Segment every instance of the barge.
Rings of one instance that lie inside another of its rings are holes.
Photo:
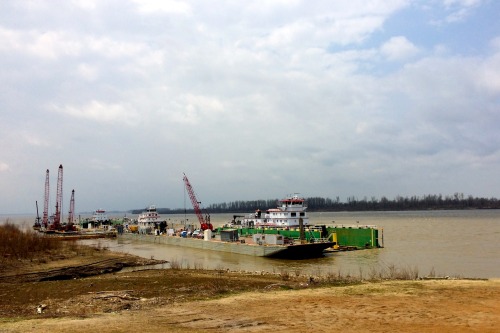
[[[294,259],[314,258],[323,256],[325,252],[383,247],[382,231],[374,226],[316,226],[309,224],[305,199],[295,194],[278,201],[278,207],[267,210],[264,214],[259,210],[247,216],[241,221],[236,221],[236,214],[231,222],[219,228],[214,229],[209,221],[199,216],[200,225],[207,228],[200,230],[187,230],[161,229],[157,228],[148,232],[136,232],[126,227],[118,227],[118,238],[137,241],[179,246],[263,257]]]
[[[133,233],[118,232],[118,238],[137,241],[194,248],[206,250],[226,252],[252,256],[287,259],[303,259],[319,257],[323,256],[325,250],[334,246],[336,243],[329,241],[320,241],[299,243],[293,242],[285,243],[284,237],[277,235],[255,234],[251,236],[240,238],[237,229],[229,230],[225,229],[212,237],[211,230],[205,230],[203,239],[170,235],[157,235]]]

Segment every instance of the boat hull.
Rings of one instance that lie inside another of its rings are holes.
[[[324,251],[329,248],[331,248],[336,244],[333,242],[321,242],[319,243],[309,243],[301,244],[287,245],[285,250],[278,252],[268,256],[272,258],[289,259],[301,259],[316,258],[324,256]]]

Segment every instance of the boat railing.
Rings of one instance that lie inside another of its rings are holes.
[[[330,242],[329,238],[320,237],[314,238],[312,237],[308,239],[303,240],[306,242],[309,243],[323,243]],[[300,237],[294,237],[290,239],[294,240],[293,241],[293,243],[299,243],[301,242]]]
[[[374,225],[368,225],[350,224],[334,224],[332,225],[328,225],[328,227],[339,228],[343,228],[360,229],[378,229],[378,226]]]

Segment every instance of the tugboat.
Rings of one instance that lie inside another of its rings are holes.
[[[306,200],[303,198],[298,196],[298,194],[290,195],[278,201],[277,208],[269,209],[263,215],[260,209],[253,214],[247,215],[241,222],[242,227],[283,227],[287,228],[292,227],[298,227],[301,223],[303,227],[309,225],[309,218],[306,211],[307,207]]]

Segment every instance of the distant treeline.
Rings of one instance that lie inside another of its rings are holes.
[[[463,193],[456,193],[453,195],[431,195],[404,197],[398,196],[392,200],[385,197],[379,199],[374,197],[359,199],[353,196],[347,198],[347,201],[341,202],[338,196],[334,199],[318,197],[305,198],[307,202],[308,211],[394,211],[417,210],[450,210],[473,209],[500,209],[500,201],[495,198],[486,198],[474,197],[470,195],[466,197]],[[226,203],[211,204],[205,210],[210,213],[250,213],[257,209],[265,210],[276,207],[279,199],[269,199],[267,200],[235,201]],[[193,213],[191,206],[190,209],[177,209],[159,208],[158,213],[167,214]],[[140,210],[135,210],[131,212],[137,214],[141,212]]]

